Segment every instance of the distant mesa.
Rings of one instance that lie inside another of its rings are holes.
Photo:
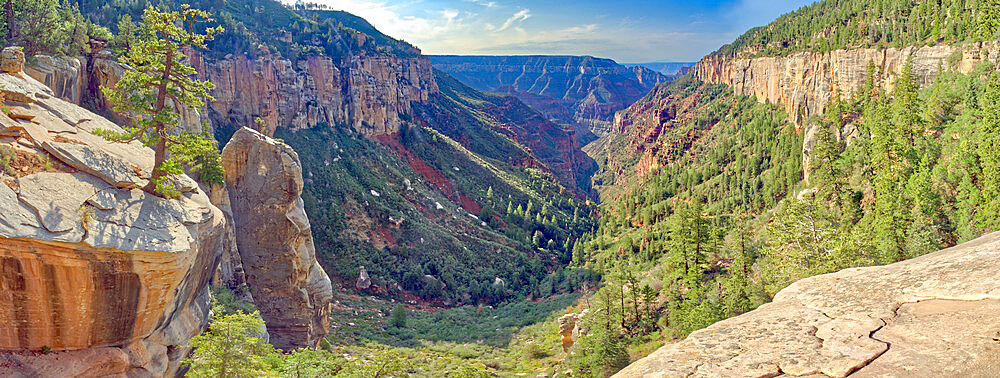
[[[695,62],[661,62],[633,63],[623,63],[624,66],[631,67],[641,66],[660,73],[666,76],[675,78],[683,75],[687,73],[689,69],[695,65]]]

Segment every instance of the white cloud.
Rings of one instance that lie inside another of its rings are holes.
[[[496,2],[492,1],[476,0],[463,0],[470,3],[478,4],[487,8],[494,8],[499,6]]]
[[[516,22],[520,23],[531,17],[530,10],[528,9],[521,9],[506,20],[496,31],[502,31],[507,29],[512,26]]]
[[[433,11],[426,11],[420,16],[404,14],[398,5],[391,5],[383,1],[360,0],[339,1],[335,0],[320,0],[332,9],[346,11],[365,19],[380,31],[392,37],[406,39],[412,36],[420,36],[424,38],[434,38],[454,32],[465,27],[465,22],[460,11],[455,9],[444,9]],[[412,39],[407,41],[413,43]]]

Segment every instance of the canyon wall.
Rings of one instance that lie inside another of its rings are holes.
[[[913,71],[922,86],[932,82],[942,67],[948,68],[952,62],[958,70],[964,73],[970,72],[977,64],[985,60],[996,61],[1000,54],[1000,42],[981,42],[954,46],[941,45],[935,46],[876,49],[835,50],[827,53],[802,52],[780,57],[770,57],[735,59],[720,55],[710,55],[698,62],[693,69],[696,78],[705,82],[726,84],[733,88],[737,95],[754,96],[760,101],[782,106],[787,111],[790,122],[801,126],[810,116],[822,114],[825,106],[837,91],[847,98],[863,87],[869,62],[874,62],[877,72],[883,72],[878,79],[889,92],[908,59],[913,62]]]
[[[174,375],[189,350],[188,340],[202,331],[208,322],[209,302],[208,283],[218,262],[225,218],[191,178],[185,175],[170,177],[183,194],[175,199],[160,198],[136,189],[146,184],[153,166],[153,151],[139,143],[111,143],[90,133],[97,129],[120,130],[116,124],[59,98],[47,87],[21,72],[0,72],[0,83],[9,112],[0,115],[0,149],[6,160],[0,172],[0,318],[0,376],[94,376],[117,375],[162,376]]]
[[[884,266],[853,268],[800,280],[778,293],[771,302],[743,315],[721,321],[693,333],[683,340],[666,345],[617,373],[615,377],[764,376],[874,377],[895,376],[994,376],[1000,365],[1000,266],[1000,233],[992,233],[960,245],[909,260]]]
[[[208,122],[212,129],[221,128],[225,136],[244,126],[255,127],[255,119],[260,117],[270,131],[280,126],[296,130],[320,125],[348,124],[364,135],[390,134],[398,131],[403,115],[411,113],[411,102],[425,103],[438,89],[427,57],[404,58],[361,55],[340,60],[324,56],[311,56],[295,63],[272,55],[251,58],[241,55],[229,55],[222,59],[208,59],[196,52],[188,51],[189,62],[198,70],[201,80],[209,80],[217,86],[211,93],[215,99],[203,109],[182,109],[180,124],[185,130],[200,131],[203,122]],[[79,105],[89,105],[122,121],[122,117],[115,116],[99,87],[113,87],[127,68],[115,61],[111,53],[105,50],[94,54],[72,58],[35,57],[25,71],[34,78],[52,88],[55,96]]]
[[[302,167],[296,152],[286,144],[247,128],[240,128],[223,150],[223,162],[236,233],[236,241],[248,285],[271,337],[270,342],[276,347],[287,350],[316,346],[329,329],[330,302],[332,298],[331,281],[317,261],[310,225],[301,196],[303,188]]]
[[[434,67],[450,74],[473,88],[483,91],[509,93],[552,119],[575,126],[578,131],[588,131],[600,134],[608,131],[616,111],[623,109],[644,95],[658,84],[667,80],[666,76],[644,67],[626,67],[611,60],[584,56],[430,56]]]
[[[312,56],[294,63],[271,55],[254,58],[230,55],[220,60],[208,60],[197,54],[191,54],[193,64],[203,78],[217,85],[212,94],[216,99],[207,106],[208,117],[216,127],[231,128],[227,134],[245,126],[253,128],[256,117],[263,119],[267,128],[285,127],[295,130],[321,125],[348,124],[363,135],[379,135],[397,132],[402,121],[402,115],[411,113],[411,102],[425,103],[437,89],[429,61],[425,57],[405,58],[382,56],[350,56],[342,61],[324,56]]]

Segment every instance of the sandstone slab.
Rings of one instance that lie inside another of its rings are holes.
[[[745,314],[721,321],[689,335],[686,339],[667,345],[630,365],[616,375],[620,377],[727,376],[800,376],[814,374],[833,377],[856,376],[990,376],[1000,369],[1000,258],[1000,233],[993,233],[969,242],[913,259],[885,266],[850,269],[800,280],[777,294],[772,302]]]
[[[15,110],[35,117],[8,126],[21,131],[1,140],[0,144],[51,160],[53,164],[5,177],[0,189],[0,296],[0,351],[0,376],[104,376],[108,375],[173,376],[189,350],[188,340],[202,331],[207,324],[209,305],[208,283],[217,263],[225,219],[204,193],[189,191],[177,199],[162,199],[128,187],[123,182],[139,178],[152,167],[153,151],[138,143],[114,144],[92,134],[95,129],[121,130],[115,124],[52,95],[50,90],[29,76],[0,73],[0,83],[5,91],[15,91],[28,100],[14,105]],[[47,347],[53,352],[47,355],[38,352]],[[110,171],[106,167],[130,168]]]

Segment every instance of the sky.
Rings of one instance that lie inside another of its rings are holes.
[[[385,34],[408,42],[420,48],[424,54],[489,55],[589,55],[613,59],[621,63],[638,63],[660,61],[692,62],[730,42],[751,27],[765,25],[778,16],[809,4],[814,0],[659,0],[600,1],[596,0],[307,0],[325,5],[336,10],[344,10],[364,18]]]

